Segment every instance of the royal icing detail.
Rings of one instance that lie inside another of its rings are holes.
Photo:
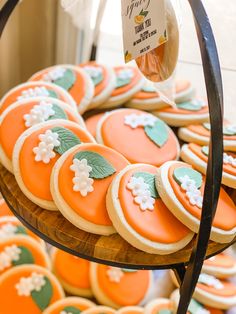
[[[70,167],[70,168],[75,174],[72,180],[73,184],[73,191],[78,192],[80,192],[81,195],[85,197],[88,193],[93,192],[94,188],[93,187],[94,180],[89,177],[91,170],[92,172],[92,167],[89,166],[86,159],[79,160],[77,159],[73,159],[73,163]]]
[[[101,67],[89,66],[84,66],[83,68],[91,78],[96,86],[98,84],[102,81],[103,77],[103,71]]]
[[[147,83],[142,87],[141,91],[148,93],[157,93],[157,92],[156,88],[152,85],[151,85],[148,83]]]
[[[134,114],[126,115],[125,118],[124,124],[129,126],[134,129],[141,126],[149,126],[153,127],[158,119],[154,116],[150,114],[140,114],[140,115],[133,113]]]
[[[212,287],[218,290],[220,290],[224,288],[224,285],[219,281],[221,280],[219,280],[213,276],[206,274],[200,274],[198,282]]]
[[[23,117],[25,121],[25,125],[26,127],[30,127],[37,124],[47,121],[51,116],[55,115],[55,111],[53,110],[53,106],[52,104],[45,101],[41,101],[40,103],[36,105],[31,109],[29,114],[25,114]]]
[[[52,82],[68,91],[74,84],[76,80],[76,76],[74,72],[70,69],[68,69],[61,67],[56,67],[43,76],[43,80],[46,81]]]
[[[15,245],[13,245],[5,247],[4,251],[0,253],[0,271],[2,271],[7,268],[10,267],[13,261],[17,261],[20,259],[21,249]]]
[[[236,125],[226,125],[228,126],[223,126],[223,134],[228,136],[235,135],[236,135]],[[211,130],[211,126],[210,123],[203,123],[203,127],[207,129],[207,130]]]
[[[121,279],[124,275],[124,272],[119,268],[113,267],[109,267],[107,270],[107,274],[109,278],[110,281],[116,283],[120,283]]]
[[[0,229],[0,239],[5,239],[10,237],[16,234],[17,232],[17,227],[10,223],[7,223],[3,225]]]
[[[203,202],[203,196],[201,195],[201,191],[197,188],[194,180],[190,179],[191,178],[187,175],[184,176],[179,178],[179,179],[181,183],[181,188],[186,191],[186,194],[188,198],[191,205],[196,206],[200,208],[202,208]]]
[[[22,91],[21,95],[17,97],[18,102],[20,100],[36,97],[49,97],[50,95],[49,91],[47,90],[45,86],[38,86],[34,88],[30,88]]]
[[[224,153],[223,156],[223,163],[225,164],[229,164],[234,167],[236,168],[236,158],[232,157],[234,156],[229,155],[226,153]]]
[[[128,85],[134,76],[134,73],[132,69],[126,68],[128,69],[120,69],[116,74],[116,87],[118,88],[123,86]]]
[[[19,296],[26,296],[26,297],[30,296],[33,291],[37,291],[38,292],[46,285],[46,281],[44,275],[35,272],[34,271],[30,277],[21,277],[19,283],[16,284],[16,289]]]
[[[66,69],[62,67],[57,67],[53,69],[47,73],[43,75],[43,79],[44,81],[48,81],[50,82],[54,81],[63,77],[66,71]]]
[[[176,104],[179,109],[194,111],[198,111],[207,106],[206,102],[202,101],[204,100],[193,99],[193,100],[187,102],[181,103]]]
[[[56,155],[56,153],[52,150],[56,147],[60,146],[60,141],[58,140],[59,136],[57,133],[50,131],[52,130],[47,130],[44,134],[40,134],[39,137],[40,142],[38,146],[34,148],[33,147],[33,152],[35,155],[35,161],[39,162],[41,161],[46,164],[48,164],[52,158],[53,159]]]

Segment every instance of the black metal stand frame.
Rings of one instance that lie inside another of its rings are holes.
[[[202,4],[201,0],[188,0],[192,10],[201,53],[209,107],[211,130],[211,137],[207,171],[200,228],[187,269],[183,263],[174,269],[178,280],[180,284],[180,300],[177,314],[185,314],[187,310],[198,280],[205,257],[210,235],[212,224],[216,209],[218,200],[221,183],[223,158],[223,136],[222,132],[223,116],[223,94],[221,73],[217,49],[212,29],[205,10]],[[9,18],[19,0],[8,0],[0,11],[0,37]],[[95,60],[97,47],[93,44],[90,60]]]

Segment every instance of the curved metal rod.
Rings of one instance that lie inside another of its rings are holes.
[[[201,54],[204,72],[205,81],[208,99],[211,128],[211,139],[209,153],[206,181],[200,227],[197,239],[180,290],[180,300],[177,314],[185,314],[187,310],[198,280],[205,257],[211,230],[213,220],[216,210],[220,190],[222,175],[223,153],[223,136],[222,132],[223,116],[223,94],[221,73],[216,44],[212,30],[205,10],[201,0],[188,0],[194,16],[195,23]]]
[[[20,0],[8,0],[5,4],[0,11],[0,39],[1,37],[1,36],[8,20],[11,14],[16,6]]]

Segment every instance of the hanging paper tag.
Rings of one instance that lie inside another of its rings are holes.
[[[122,15],[123,33],[124,55],[125,61],[126,63],[154,49],[164,43],[168,40],[167,36],[166,23],[165,4],[165,0],[121,0],[122,6]]]

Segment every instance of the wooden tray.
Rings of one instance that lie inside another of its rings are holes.
[[[25,225],[40,237],[51,244],[74,255],[93,261],[120,267],[133,268],[140,269],[175,268],[178,264],[183,263],[187,264],[191,254],[194,240],[185,248],[173,254],[167,255],[155,255],[146,253],[134,248],[124,240],[117,234],[109,236],[101,236],[88,233],[81,230],[74,226],[62,216],[60,212],[53,212],[42,209],[30,201],[21,191],[13,175],[9,172],[0,164],[0,188],[4,198],[13,212],[19,219]],[[210,241],[207,252],[207,258],[222,251],[229,246],[236,242],[236,237],[233,242],[226,244],[218,244]]]

